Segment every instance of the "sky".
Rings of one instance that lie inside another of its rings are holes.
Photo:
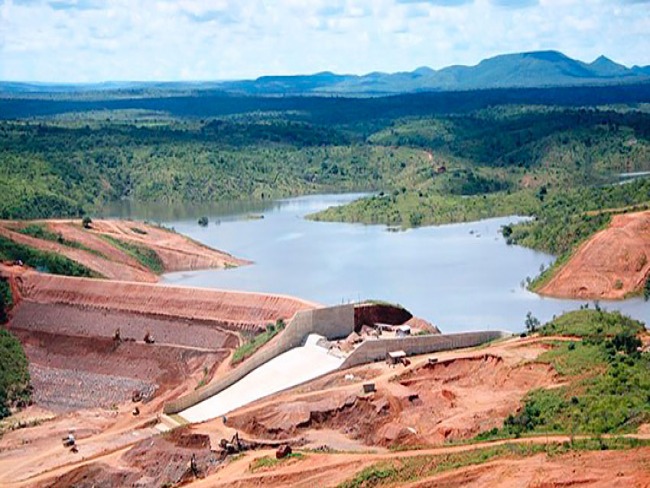
[[[356,74],[408,71],[424,65],[436,69],[455,64],[473,65],[497,54],[553,49],[589,63],[602,54],[624,65],[650,65],[650,0],[174,0],[0,0],[0,80],[55,82],[152,81],[249,79],[264,75],[307,74],[323,71]]]

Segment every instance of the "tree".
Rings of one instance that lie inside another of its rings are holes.
[[[541,325],[539,320],[535,317],[534,317],[530,311],[526,314],[525,326],[528,333],[533,333],[537,331]]]
[[[198,224],[203,227],[205,227],[208,225],[209,221],[207,216],[203,216],[198,219]]]

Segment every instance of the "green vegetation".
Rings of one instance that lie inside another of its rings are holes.
[[[349,135],[346,128],[326,127],[306,122],[291,122],[291,114],[273,116],[261,114],[245,118],[229,117],[202,122],[177,119],[167,125],[141,128],[136,123],[108,122],[90,124],[50,120],[36,124],[21,122],[0,122],[0,190],[4,196],[0,203],[0,218],[40,218],[56,216],[77,216],[98,209],[108,202],[124,199],[146,202],[207,202],[221,200],[252,199],[262,200],[316,192],[366,190],[377,189],[393,179],[410,164],[425,160],[421,151],[407,148],[397,149],[363,144],[362,133]]]
[[[0,236],[0,261],[21,261],[26,265],[37,269],[40,271],[55,274],[82,277],[93,277],[98,278],[102,276],[82,265],[63,256],[51,252],[41,251]]]
[[[253,460],[250,465],[249,469],[253,472],[263,469],[268,468],[272,468],[278,465],[286,462],[290,460],[302,460],[308,457],[301,453],[291,453],[283,458],[279,459],[269,456],[264,456]]]
[[[44,240],[52,241],[65,246],[86,251],[97,255],[102,256],[100,252],[86,246],[76,241],[72,241],[64,238],[62,234],[53,232],[48,229],[45,224],[35,223],[22,228],[14,229],[18,232],[25,235]]]
[[[548,433],[581,434],[619,434],[632,432],[640,425],[650,420],[650,354],[637,352],[642,343],[636,335],[645,330],[642,324],[617,312],[612,313],[599,310],[580,310],[563,315],[541,328],[541,335],[561,335],[581,337],[582,341],[570,342],[552,342],[553,348],[540,356],[537,360],[552,364],[558,373],[564,377],[565,387],[533,390],[527,395],[522,408],[507,418],[502,429],[494,429],[478,436],[477,440],[516,437],[523,435]]]
[[[285,328],[284,320],[280,319],[274,324],[268,324],[265,331],[255,336],[240,346],[234,351],[231,363],[235,365],[243,361],[251,356]]]
[[[126,241],[107,235],[102,235],[102,237],[114,246],[126,253],[138,261],[138,262],[151,271],[156,274],[162,274],[165,270],[162,260],[155,251],[142,245]]]
[[[544,325],[540,332],[543,335],[554,335],[571,336],[585,338],[589,338],[599,341],[626,332],[630,332],[636,334],[643,332],[645,329],[641,323],[624,315],[617,311],[611,312],[607,312],[599,310],[600,306],[596,305],[598,308],[594,310],[586,309],[578,310],[566,313]]]
[[[587,439],[575,440],[571,443],[527,444],[517,444],[511,443],[485,448],[448,454],[434,455],[421,455],[380,462],[362,470],[353,478],[339,485],[339,488],[368,488],[380,486],[396,486],[417,481],[434,475],[468,466],[482,464],[492,460],[505,457],[512,459],[529,457],[537,454],[544,453],[549,456],[558,456],[574,451],[586,451],[610,449],[628,449],[648,445],[650,442],[624,438],[614,438],[610,439]]]
[[[617,213],[625,213],[630,206],[637,210],[644,210],[650,208],[650,179],[639,179],[623,185],[610,185],[599,187],[580,188],[572,190],[556,191],[550,193],[536,213],[536,220],[513,226],[510,242],[522,245],[554,254],[562,254],[570,251],[595,232],[605,227],[609,222],[613,213],[609,209],[622,209]]]
[[[317,221],[330,221],[361,222],[369,224],[383,224],[406,228],[427,225],[437,225],[455,222],[468,222],[486,218],[518,214],[529,215],[538,207],[532,192],[524,191],[510,194],[506,193],[494,193],[486,195],[469,197],[444,195],[422,191],[407,191],[389,195],[381,194],[355,201],[345,206],[333,207],[308,217]]]
[[[416,146],[427,150],[431,156],[428,165],[417,167],[400,175],[393,191],[362,199],[345,206],[332,208],[311,216],[315,220],[357,222],[406,227],[471,221],[489,217],[513,215],[534,216],[531,220],[503,228],[508,243],[521,245],[560,256],[557,263],[531,284],[533,290],[543,285],[579,244],[609,223],[612,214],[650,208],[650,179],[637,179],[619,185],[616,174],[638,168],[648,170],[647,158],[650,153],[650,119],[646,114],[605,110],[570,110],[548,107],[500,106],[467,114],[400,120],[370,136],[369,141],[375,144]]]
[[[0,419],[10,415],[12,406],[26,405],[29,401],[31,396],[30,378],[28,368],[28,362],[20,343],[14,336],[4,329],[0,329]]]
[[[61,97],[48,100],[0,100],[4,116],[17,118],[0,122],[0,218],[31,218],[86,215],[115,200],[173,203],[244,199],[262,200],[316,192],[373,191],[376,195],[311,216],[316,220],[359,222],[404,228],[467,221],[507,215],[531,216],[529,221],[504,227],[506,241],[561,256],[558,263],[531,284],[533,290],[545,283],[580,243],[607,224],[615,213],[650,208],[650,178],[622,182],[618,174],[650,170],[650,112],[646,105],[636,103],[647,88],[637,86],[623,92],[613,87],[600,89],[487,91],[459,94],[426,94],[368,99],[223,97],[205,93],[194,96],[129,99],[90,100]],[[131,249],[150,269],[156,269],[156,257]],[[85,227],[93,222],[85,216]]]
[[[0,324],[6,323],[8,319],[8,312],[13,305],[13,299],[10,286],[7,280],[0,278]]]

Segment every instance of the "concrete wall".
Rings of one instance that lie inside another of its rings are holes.
[[[367,363],[385,359],[387,353],[400,350],[404,351],[408,356],[476,346],[490,341],[504,337],[509,334],[498,331],[480,331],[466,333],[437,335],[415,336],[400,338],[393,338],[370,340],[365,341],[351,353],[341,367],[343,369]]]
[[[297,312],[280,336],[269,346],[246,360],[230,373],[201,389],[169,402],[164,407],[164,414],[172,414],[180,412],[220,392],[237,382],[252,371],[275,357],[303,344],[309,334],[318,334],[330,339],[337,339],[346,337],[354,330],[355,322],[354,304],[337,306]],[[347,358],[340,369],[344,369],[362,364],[384,359],[388,351],[403,350],[410,356],[446,350],[470,347],[503,337],[504,333],[496,331],[483,331],[457,334],[417,336],[398,338],[366,340]]]
[[[303,344],[308,335],[314,333],[322,335],[329,339],[335,339],[348,336],[354,329],[354,305],[348,305],[338,306],[297,312],[280,336],[268,347],[246,360],[235,369],[223,377],[201,389],[164,404],[164,414],[172,414],[180,412],[222,391],[235,383],[255,369],[279,355]]]

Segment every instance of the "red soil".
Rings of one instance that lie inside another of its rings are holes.
[[[287,320],[298,310],[312,308],[312,304],[287,297],[162,286],[149,284],[73,278],[42,274],[16,267],[1,270],[11,280],[18,303],[11,312],[10,327],[25,345],[31,368],[36,404],[58,411],[99,406],[106,407],[128,401],[133,390],[155,392],[157,398],[169,390],[174,390],[175,395],[194,388],[200,380],[209,381],[219,365],[240,342],[234,330],[255,329],[281,318]],[[155,344],[143,344],[144,337],[147,332],[154,336]],[[113,341],[113,334],[119,329],[122,342]]]
[[[551,385],[556,375],[550,365],[535,363],[517,363],[492,355],[483,355],[445,361],[412,369],[398,377],[396,381],[384,381],[377,383],[377,393],[364,395],[358,385],[340,388],[315,394],[297,395],[272,401],[262,406],[248,408],[229,416],[228,425],[261,438],[289,438],[304,434],[309,429],[335,429],[368,445],[379,446],[426,444],[437,445],[449,440],[467,439],[481,432],[500,425],[505,417],[517,409],[523,396],[531,389]]]
[[[650,272],[650,211],[641,212],[614,216],[609,227],[599,232],[581,246],[571,258],[553,277],[549,282],[538,290],[540,294],[558,297],[588,299],[623,299],[627,294],[641,291]]]
[[[21,340],[30,364],[31,383],[34,388],[33,399],[36,405],[58,412],[98,407],[107,408],[130,401],[133,391],[138,390],[148,399],[179,387],[193,378],[195,386],[206,371],[210,374],[228,355],[228,351],[207,351],[164,345],[129,342],[116,342],[109,338],[84,337],[31,331],[23,329],[12,328],[12,332]]]
[[[23,222],[4,221],[0,223],[0,235],[37,249],[53,252],[63,255],[110,279],[145,282],[155,282],[159,279],[155,274],[129,255],[101,237],[108,236],[127,242],[140,245],[154,250],[161,260],[166,271],[176,271],[244,265],[249,263],[223,252],[214,250],[200,244],[186,237],[167,230],[137,222],[104,220],[94,221],[91,229],[84,229],[79,221],[59,221],[38,221],[51,231],[61,235],[64,239],[76,242],[95,252],[74,248],[56,242],[30,237],[14,230],[29,225]]]
[[[257,328],[281,318],[286,320],[292,317],[297,311],[315,308],[315,304],[286,296],[181,287],[164,286],[151,284],[75,278],[27,272],[15,277],[19,299],[45,304],[70,304],[115,312],[125,312],[177,319],[201,320],[214,322],[228,328],[245,329]]]
[[[45,485],[50,487],[67,486],[74,486],[78,488],[129,486],[149,487],[174,486],[192,481],[196,478],[190,467],[191,460],[194,455],[198,477],[204,477],[215,471],[220,462],[216,453],[211,448],[209,436],[189,432],[188,429],[177,429],[167,434],[143,440],[136,444],[120,457],[115,467],[99,462],[82,466],[56,478],[52,483]]]
[[[650,487],[650,447],[624,451],[608,451],[578,452],[552,457],[541,455],[518,460],[506,459],[452,471],[407,485],[413,488],[441,488],[498,486],[504,488],[534,487],[539,488],[557,488],[574,486],[599,488],[622,487]]]

